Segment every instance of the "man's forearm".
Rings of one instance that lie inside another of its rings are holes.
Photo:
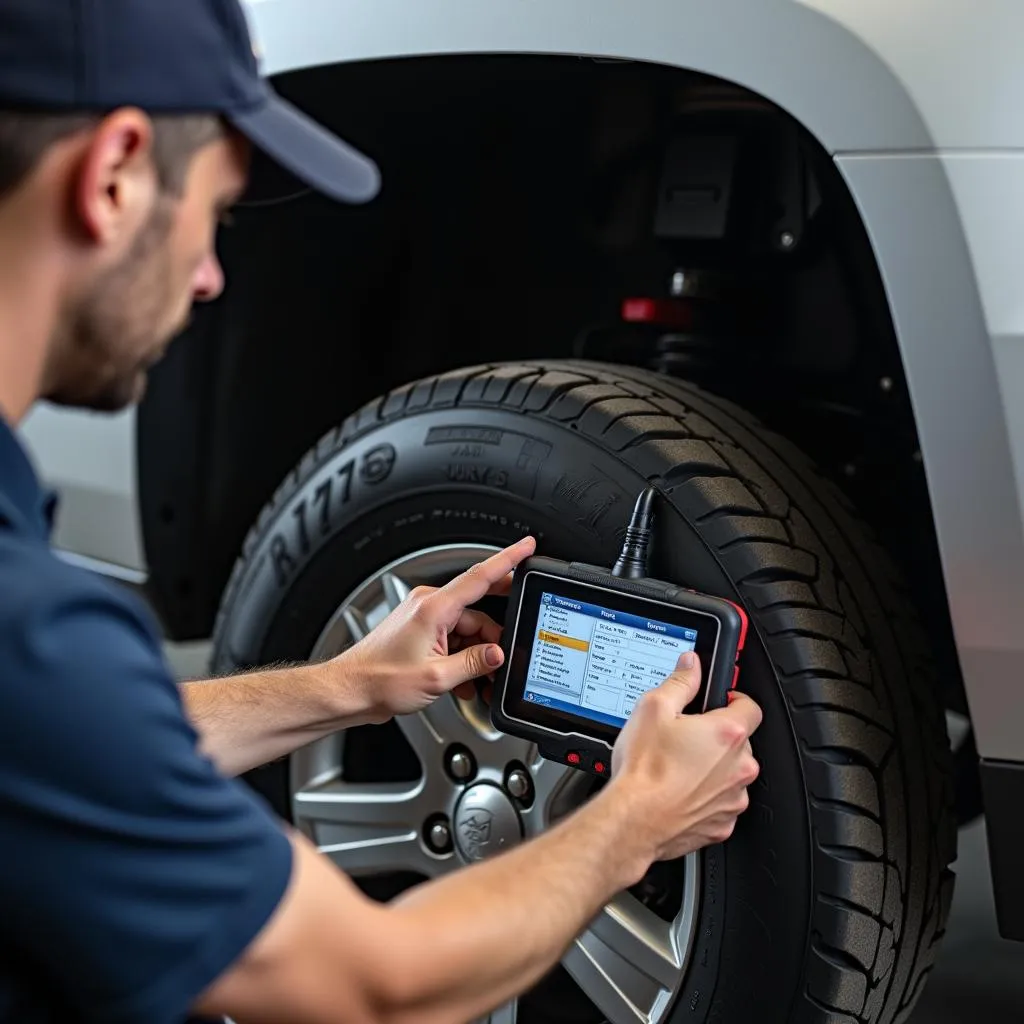
[[[233,968],[197,1000],[194,1010],[201,1015],[310,1024],[466,1024],[529,988],[556,963],[572,941],[615,893],[639,880],[651,856],[651,839],[637,823],[644,818],[629,784],[614,780],[592,801],[540,837],[512,851],[424,885],[386,906],[369,899],[302,835],[293,833],[294,867],[288,890],[272,920]]]
[[[227,774],[236,775],[289,754],[300,747],[337,730],[373,720],[366,697],[360,690],[358,681],[340,672],[336,662],[259,672],[213,680],[183,683],[181,689],[186,711],[201,737],[202,750]]]
[[[403,961],[396,1008],[386,1019],[421,1024],[447,1024],[474,1019],[530,987],[556,963],[569,945],[614,894],[639,880],[648,864],[627,821],[628,800],[610,788],[547,834],[511,852],[417,888],[391,904],[397,931],[416,953]]]

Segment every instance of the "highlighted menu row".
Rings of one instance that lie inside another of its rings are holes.
[[[542,599],[527,681],[526,700],[572,711],[598,720],[621,724],[629,717],[637,699],[671,674],[681,653],[694,649],[698,635],[695,630],[545,593]]]

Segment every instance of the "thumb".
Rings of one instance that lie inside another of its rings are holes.
[[[677,663],[676,669],[660,686],[661,690],[671,695],[673,704],[681,711],[691,703],[696,696],[700,687],[701,679],[701,668],[699,659],[695,652],[691,651],[681,655]]]
[[[456,687],[465,682],[493,673],[503,663],[504,657],[502,649],[497,644],[478,644],[464,649],[444,659],[445,676],[444,680],[446,689]]]

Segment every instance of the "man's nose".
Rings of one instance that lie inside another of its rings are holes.
[[[211,301],[220,295],[224,287],[224,274],[216,255],[210,254],[202,262],[196,272],[193,283],[193,293],[196,301]]]

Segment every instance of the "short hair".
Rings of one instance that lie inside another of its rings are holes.
[[[94,113],[18,111],[0,109],[0,200],[18,187],[37,165],[49,147],[74,134],[98,125],[103,115]],[[153,156],[154,164],[162,190],[177,195],[181,194],[192,157],[203,146],[219,137],[225,130],[219,116],[212,114],[154,115]]]

